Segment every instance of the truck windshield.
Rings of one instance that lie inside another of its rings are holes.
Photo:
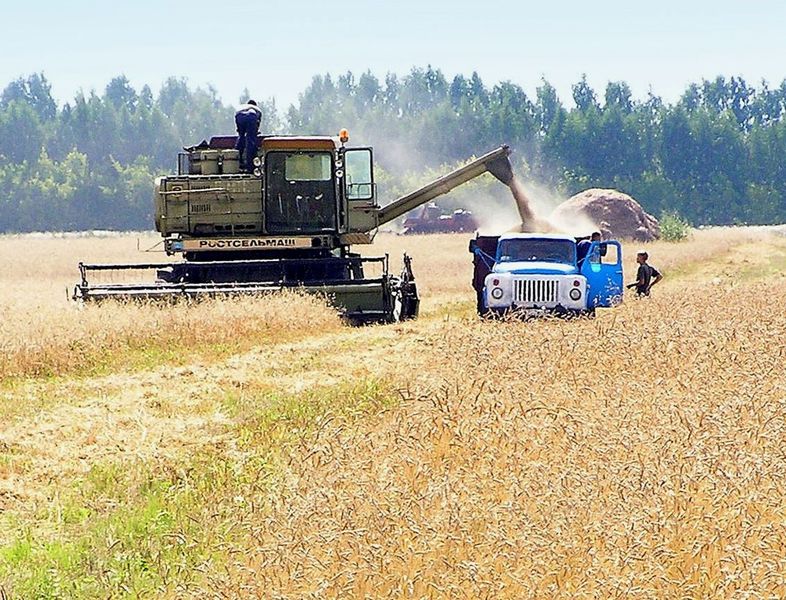
[[[265,224],[268,233],[311,233],[335,231],[337,208],[332,166],[332,155],[327,152],[269,152],[266,156],[265,201]]]
[[[535,239],[506,239],[499,242],[499,262],[516,262],[520,261],[539,262],[556,262],[568,264],[575,264],[575,244],[567,240]]]

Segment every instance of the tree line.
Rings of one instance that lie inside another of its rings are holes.
[[[590,187],[613,187],[633,195],[652,214],[675,213],[696,224],[771,223],[786,221],[786,83],[771,88],[765,81],[755,87],[738,77],[719,77],[690,85],[676,102],[669,104],[653,93],[636,100],[626,82],[609,82],[601,92],[592,88],[584,77],[572,86],[572,97],[566,102],[545,79],[532,97],[511,81],[487,86],[477,73],[446,78],[438,68],[414,68],[404,76],[389,74],[381,79],[371,73],[315,76],[293,105],[283,112],[272,99],[257,99],[263,111],[262,132],[304,134],[335,134],[342,126],[350,129],[353,144],[374,145],[381,178],[391,190],[417,173],[431,172],[443,165],[453,165],[506,142],[514,148],[517,168],[526,178],[566,196]],[[44,74],[34,74],[8,83],[0,96],[0,231],[107,229],[144,229],[152,227],[152,187],[155,176],[173,171],[178,150],[212,135],[233,132],[233,106],[224,103],[213,88],[192,88],[185,79],[169,78],[155,94],[147,85],[136,91],[122,74],[110,81],[102,93],[81,93],[59,107]]]

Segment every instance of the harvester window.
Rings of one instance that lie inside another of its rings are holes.
[[[364,148],[356,149],[347,150],[344,155],[346,166],[346,195],[348,200],[369,200],[373,198],[373,191],[372,156],[370,149]]]
[[[292,181],[327,181],[331,180],[331,164],[330,155],[325,153],[319,154],[290,154],[286,156],[285,163],[285,179]]]
[[[326,152],[270,152],[266,155],[265,228],[268,233],[281,234],[332,232],[337,229],[337,207],[334,180],[332,174],[332,161],[331,154]]]

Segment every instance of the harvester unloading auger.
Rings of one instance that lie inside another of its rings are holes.
[[[378,206],[373,173],[372,148],[346,148],[347,135],[343,129],[339,137],[262,136],[253,173],[240,173],[234,135],[215,137],[178,155],[178,175],[157,178],[155,186],[155,222],[168,255],[183,254],[183,261],[170,263],[104,264],[79,264],[81,279],[72,296],[78,300],[124,299],[261,293],[289,287],[327,295],[348,319],[355,322],[389,322],[417,317],[419,300],[409,257],[405,255],[401,276],[390,275],[388,257],[363,257],[351,251],[351,244],[370,244],[378,227],[488,171],[508,185],[513,176],[505,145],[383,207]],[[146,273],[146,280],[139,283],[90,283],[94,276],[110,275],[114,278],[131,273]]]

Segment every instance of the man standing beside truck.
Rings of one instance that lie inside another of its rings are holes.
[[[637,281],[626,286],[628,289],[635,288],[638,297],[649,296],[651,287],[663,279],[662,274],[654,267],[647,263],[648,257],[648,252],[642,251],[637,253],[637,262],[639,265],[637,273]]]
[[[240,153],[240,170],[250,172],[254,169],[253,160],[257,156],[258,148],[258,135],[262,114],[255,100],[249,99],[247,103],[240,106],[235,114],[235,120],[238,136],[235,147]]]

